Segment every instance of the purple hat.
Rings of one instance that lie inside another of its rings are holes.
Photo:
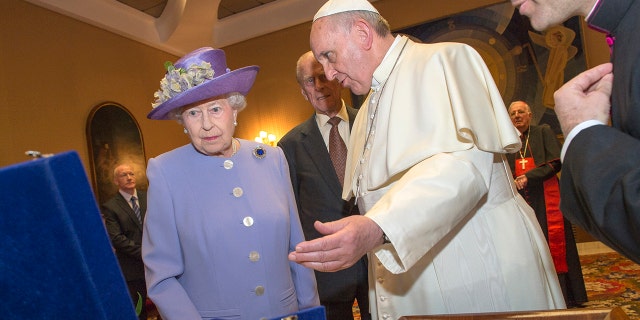
[[[231,71],[227,66],[225,54],[223,50],[204,47],[187,54],[181,58],[173,65],[169,62],[165,64],[167,71],[164,78],[160,82],[160,89],[153,95],[156,99],[153,104],[153,109],[146,117],[150,119],[161,120],[167,120],[172,119],[169,115],[172,110],[213,97],[233,92],[238,92],[245,96],[251,88],[253,84],[259,68],[258,66],[249,66]]]

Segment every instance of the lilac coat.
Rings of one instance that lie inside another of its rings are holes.
[[[304,239],[291,186],[286,158],[280,149],[262,145],[267,154],[262,160],[252,154],[258,143],[240,139],[241,147],[238,153],[230,158],[207,156],[200,154],[189,144],[149,160],[147,174],[150,182],[147,214],[144,226],[142,252],[149,296],[156,305],[163,319],[257,319],[274,317],[319,305],[315,279],[311,270],[288,261],[287,254]]]

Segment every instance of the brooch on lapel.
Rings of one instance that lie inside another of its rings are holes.
[[[256,146],[258,147],[254,148],[253,153],[254,156],[259,159],[263,159],[266,155],[266,150],[261,146]]]

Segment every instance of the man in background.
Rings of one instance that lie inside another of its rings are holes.
[[[292,129],[277,144],[283,149],[289,164],[294,192],[304,233],[307,240],[318,238],[322,236],[313,226],[315,221],[325,222],[338,220],[349,215],[360,214],[351,201],[344,201],[341,196],[347,151],[345,142],[349,140],[350,128],[356,116],[357,109],[346,106],[341,98],[342,87],[336,80],[328,81],[321,66],[310,51],[302,55],[297,62],[296,75],[302,94],[311,104],[315,111],[310,118]],[[364,255],[353,266],[335,273],[315,271],[321,305],[325,306],[328,320],[353,319],[353,304],[356,299],[360,310],[361,319],[370,319],[368,296],[367,259]],[[332,143],[332,129],[337,136],[333,138],[343,145],[334,147]],[[340,150],[342,154],[334,154]]]
[[[101,210],[105,223],[106,228],[130,293],[134,308],[140,300],[143,306],[138,319],[147,319],[145,305],[147,294],[144,272],[144,266],[141,255],[142,225],[146,211],[146,192],[136,189],[136,179],[132,166],[125,164],[120,164],[113,170],[114,182],[118,187],[118,193],[101,206]]]
[[[595,67],[580,74],[560,88],[554,95],[555,108],[565,139],[561,154],[563,169],[560,185],[562,198],[561,210],[567,218],[607,245],[636,262],[640,263],[640,183],[640,102],[640,8],[640,0],[510,0],[522,15],[528,16],[534,29],[542,31],[577,15],[585,16],[590,27],[607,34],[607,40],[612,49],[612,62]]]
[[[587,301],[587,295],[577,248],[571,224],[562,214],[559,208],[560,196],[557,174],[561,171],[560,153],[561,145],[551,127],[547,124],[531,125],[532,113],[528,104],[523,101],[513,101],[509,107],[508,111],[514,125],[521,134],[522,147],[518,152],[506,155],[518,190],[535,212],[536,216],[549,245],[554,264],[563,293],[567,307],[581,307],[583,303]]]

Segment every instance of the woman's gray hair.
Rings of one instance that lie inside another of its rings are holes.
[[[226,99],[233,110],[240,112],[245,108],[247,104],[245,96],[238,92],[232,92],[214,98],[217,100]],[[169,113],[169,117],[177,121],[182,125],[182,114],[185,110],[201,103],[202,101],[191,104],[182,107],[176,108]]]

